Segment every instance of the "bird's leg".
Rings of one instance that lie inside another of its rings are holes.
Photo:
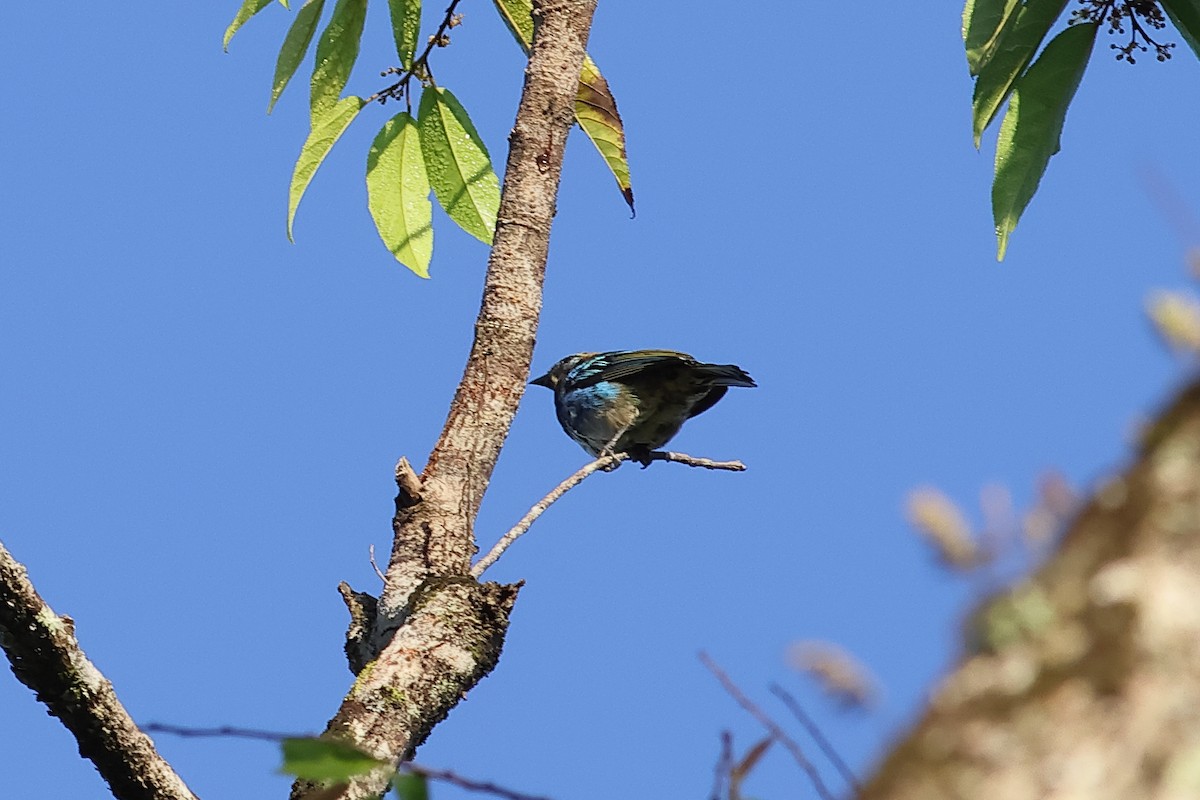
[[[610,456],[615,454],[615,447],[617,443],[628,431],[632,427],[631,423],[621,428],[608,442],[601,450],[598,457]]]

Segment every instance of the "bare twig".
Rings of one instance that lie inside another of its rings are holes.
[[[807,758],[797,743],[767,714],[757,705],[737,686],[723,669],[702,651],[699,655],[700,660],[718,680],[726,691],[739,705],[759,722],[776,739],[789,751],[796,762],[808,776],[819,796],[824,800],[833,800],[834,796],[826,786],[816,768]]]
[[[0,543],[0,643],[15,674],[75,736],[81,754],[92,761],[118,800],[195,800],[195,796],[157,751],[149,737],[134,723],[116,696],[113,686],[85,656],[74,634],[74,624],[69,617],[57,615],[36,592],[24,567]]]
[[[432,780],[438,780],[458,787],[468,791],[487,793],[510,800],[550,800],[546,797],[526,794],[502,787],[487,781],[477,781],[463,777],[449,770],[439,770],[410,763],[404,765],[404,769]]]
[[[385,583],[386,579],[383,573],[380,569],[376,561],[374,544],[369,544],[369,560],[371,566],[381,581]]]
[[[162,733],[178,736],[184,738],[244,738],[276,742],[281,742],[286,739],[297,738],[309,738],[309,734],[294,734],[231,726],[208,727],[210,728],[180,726],[162,723],[147,723],[144,729],[149,732]]]
[[[696,457],[682,453],[666,451],[654,451],[649,454],[649,461],[665,461],[684,464],[689,466],[709,469],[740,472],[746,470],[746,466],[739,460],[725,461],[717,461],[705,458]]]
[[[293,734],[230,726],[200,728],[154,723],[144,726],[147,731],[165,733],[186,738],[243,738],[280,743],[288,739],[307,739],[316,738],[305,734]],[[511,800],[548,800],[548,798],[518,792],[487,781],[479,781],[464,777],[452,771],[433,768],[410,762],[401,766],[401,770],[433,780],[445,782],[466,790],[486,793]]]
[[[853,772],[831,743],[812,719],[806,713],[795,698],[778,684],[771,684],[770,689],[784,704],[806,730],[844,779],[853,789],[856,795],[860,792],[861,788]]]
[[[513,542],[529,530],[534,521],[567,492],[596,471],[610,471],[632,457],[627,453],[617,453],[600,457],[585,465],[559,484],[531,508],[527,514],[494,545],[489,552],[472,566],[471,575],[477,579],[492,565]],[[746,466],[739,461],[716,461],[675,452],[655,451],[648,454],[648,461],[665,461],[714,470],[744,471]]]
[[[721,749],[714,771],[714,782],[709,800],[721,800],[733,765],[732,734],[727,730],[720,733]]]
[[[628,454],[621,453],[601,457],[585,465],[559,484],[532,507],[528,513],[494,545],[488,553],[473,565],[470,572],[473,577],[477,578],[496,561],[507,548],[528,530],[534,521],[569,490],[597,471],[615,467],[628,458]]]

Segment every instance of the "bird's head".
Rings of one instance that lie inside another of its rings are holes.
[[[571,354],[556,363],[544,374],[531,380],[529,384],[542,386],[554,390],[562,383],[571,372],[583,362],[597,354],[593,352]]]

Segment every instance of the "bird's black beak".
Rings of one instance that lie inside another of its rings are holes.
[[[553,389],[553,384],[549,372],[530,381],[530,385],[537,385],[552,389]]]

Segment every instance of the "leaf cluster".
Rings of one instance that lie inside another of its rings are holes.
[[[1196,54],[1200,56],[1200,0],[1079,0],[1082,7],[1066,15],[1069,0],[967,0],[963,13],[962,33],[970,72],[975,79],[972,107],[974,144],[978,149],[984,131],[994,122],[1003,104],[1008,103],[999,129],[992,194],[993,215],[998,244],[998,259],[1003,260],[1011,233],[1037,189],[1051,157],[1058,152],[1066,112],[1080,84],[1100,28],[1106,24],[1114,35],[1131,31],[1130,43],[1112,46],[1118,59],[1134,63],[1134,53],[1154,47],[1159,61],[1168,59],[1172,45],[1157,43],[1146,30],[1164,27],[1163,13],[1171,20]],[[1066,16],[1069,24],[1042,46],[1054,25]]]
[[[383,122],[367,154],[366,177],[368,207],[382,241],[396,259],[422,278],[429,276],[434,234],[431,195],[461,230],[490,245],[500,201],[500,183],[483,140],[461,101],[448,89],[436,84],[430,62],[430,53],[451,43],[447,31],[462,23],[462,15],[454,13],[459,0],[452,0],[436,29],[421,49],[422,0],[387,0],[398,64],[381,71],[381,76],[400,75],[392,84],[366,97],[344,93],[358,57],[369,0],[337,0],[316,45],[310,84],[310,129],[293,171],[289,192],[287,234],[292,239],[296,211],[313,177],[338,140],[370,104],[404,99],[406,109]],[[608,164],[628,205],[633,205],[623,126],[607,83],[591,58],[585,59],[576,105],[576,119]],[[308,54],[325,10],[326,0],[304,0],[285,36],[277,59],[268,108],[269,114]],[[494,6],[521,47],[527,51],[532,45],[534,25],[532,0],[493,0]],[[270,5],[272,0],[244,0],[224,36],[224,47],[247,21]],[[412,99],[420,91],[415,114]]]

